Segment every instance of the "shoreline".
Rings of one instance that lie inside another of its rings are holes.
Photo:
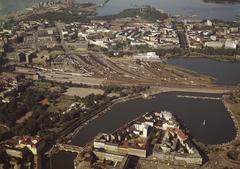
[[[110,105],[103,110],[98,113],[78,126],[78,127],[68,134],[67,134],[66,138],[69,139],[68,143],[71,143],[76,136],[81,130],[83,128],[89,124],[87,123],[89,123],[98,118],[104,115],[113,107],[117,104],[124,103],[124,102],[139,98],[143,97],[139,94],[136,94],[136,95],[120,98],[117,99],[111,102]]]
[[[233,145],[234,145],[235,142],[240,140],[240,128],[239,121],[238,121],[234,112],[232,112],[231,107],[230,109],[231,104],[227,102],[226,98],[227,98],[228,95],[223,95],[223,103],[226,109],[229,113],[234,123],[236,130],[236,136],[233,140],[226,144],[226,146]]]
[[[235,129],[236,134],[234,138],[231,140],[230,141],[218,144],[207,144],[208,147],[212,148],[216,148],[220,147],[224,149],[226,148],[230,148],[234,147],[238,140],[239,142],[240,138],[240,125],[235,115],[231,110],[230,107],[230,102],[229,104],[226,100],[226,97],[229,95],[223,95],[222,98],[222,102],[224,106],[224,107],[229,114],[233,122]],[[201,141],[200,143],[202,143]]]
[[[171,55],[167,56],[167,60],[172,59],[184,58],[187,59],[207,59],[220,62],[236,63],[240,63],[240,56],[235,56],[219,55],[207,55],[203,53],[190,53],[190,56],[189,54],[177,55]]]
[[[221,62],[239,63],[240,61],[240,57],[236,56],[220,55],[215,54],[211,55],[209,55],[202,53],[191,52],[189,57],[188,55],[184,56],[184,58],[201,58],[213,60]]]
[[[69,143],[71,144],[73,140],[81,130],[83,128],[89,124],[87,123],[89,123],[98,118],[104,115],[113,107],[117,104],[120,104],[134,99],[143,98],[143,94],[146,93],[149,95],[148,98],[144,98],[146,99],[154,97],[158,94],[170,92],[183,92],[202,93],[221,94],[225,93],[229,91],[228,89],[209,89],[207,90],[203,88],[177,88],[165,87],[161,87],[153,90],[156,90],[154,91],[147,91],[143,93],[139,93],[135,95],[121,98],[119,98],[115,100],[110,103],[110,106],[106,107],[106,108],[89,119],[82,123],[76,128],[73,131],[66,135],[68,142]],[[218,144],[217,144],[215,145],[220,145]]]
[[[159,90],[157,90],[152,94],[150,95],[152,95],[168,92],[185,92],[202,93],[219,94],[227,93],[228,92],[234,89],[219,88],[219,89],[215,87],[210,88],[209,86],[209,88],[201,87],[203,88],[199,87],[181,87],[183,88],[179,87],[161,87],[157,88]]]

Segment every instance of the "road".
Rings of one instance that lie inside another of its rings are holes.
[[[156,91],[159,92],[170,92],[174,91],[187,92],[192,92],[203,93],[207,93],[220,94],[229,92],[229,91],[234,89],[235,88],[227,87],[228,88],[222,87],[210,87],[212,86],[206,87],[163,87],[165,86],[157,88],[156,87]]]
[[[57,22],[55,23],[57,31],[59,32],[60,38],[60,42],[66,54],[70,54],[70,51],[64,40],[64,37],[62,33],[64,26],[64,24],[59,22]]]
[[[61,72],[41,72],[40,75],[44,77],[44,78],[48,80],[55,81],[63,83],[83,84],[95,86],[102,85],[104,81],[105,80],[101,78],[85,77],[80,75]]]
[[[181,31],[179,31],[178,34],[179,41],[180,43],[180,47],[184,49],[187,49],[188,47],[188,43],[187,38],[185,32]]]

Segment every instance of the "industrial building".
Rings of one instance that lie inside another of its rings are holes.
[[[133,56],[134,59],[138,59],[144,61],[160,61],[160,59],[158,55],[154,52],[146,52],[148,53],[144,53],[138,54]]]

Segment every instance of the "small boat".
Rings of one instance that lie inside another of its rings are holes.
[[[204,127],[206,123],[206,122],[204,119],[203,124]]]

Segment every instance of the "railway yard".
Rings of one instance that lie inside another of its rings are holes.
[[[91,54],[79,55],[59,56],[53,59],[51,68],[43,68],[35,67],[35,69],[29,68],[29,71],[25,66],[24,68],[18,67],[17,73],[19,72],[27,74],[31,72],[35,72],[45,79],[64,83],[65,82],[70,82],[78,84],[95,85],[111,84],[128,85],[132,85],[136,84],[141,85],[149,85],[158,86],[166,84],[194,86],[199,84],[206,85],[210,82],[210,78],[206,76],[201,75],[201,76],[193,72],[159,62],[146,62],[142,61],[138,63],[130,58],[129,57],[121,58],[107,58],[104,54],[94,53],[96,54],[89,53]]]

